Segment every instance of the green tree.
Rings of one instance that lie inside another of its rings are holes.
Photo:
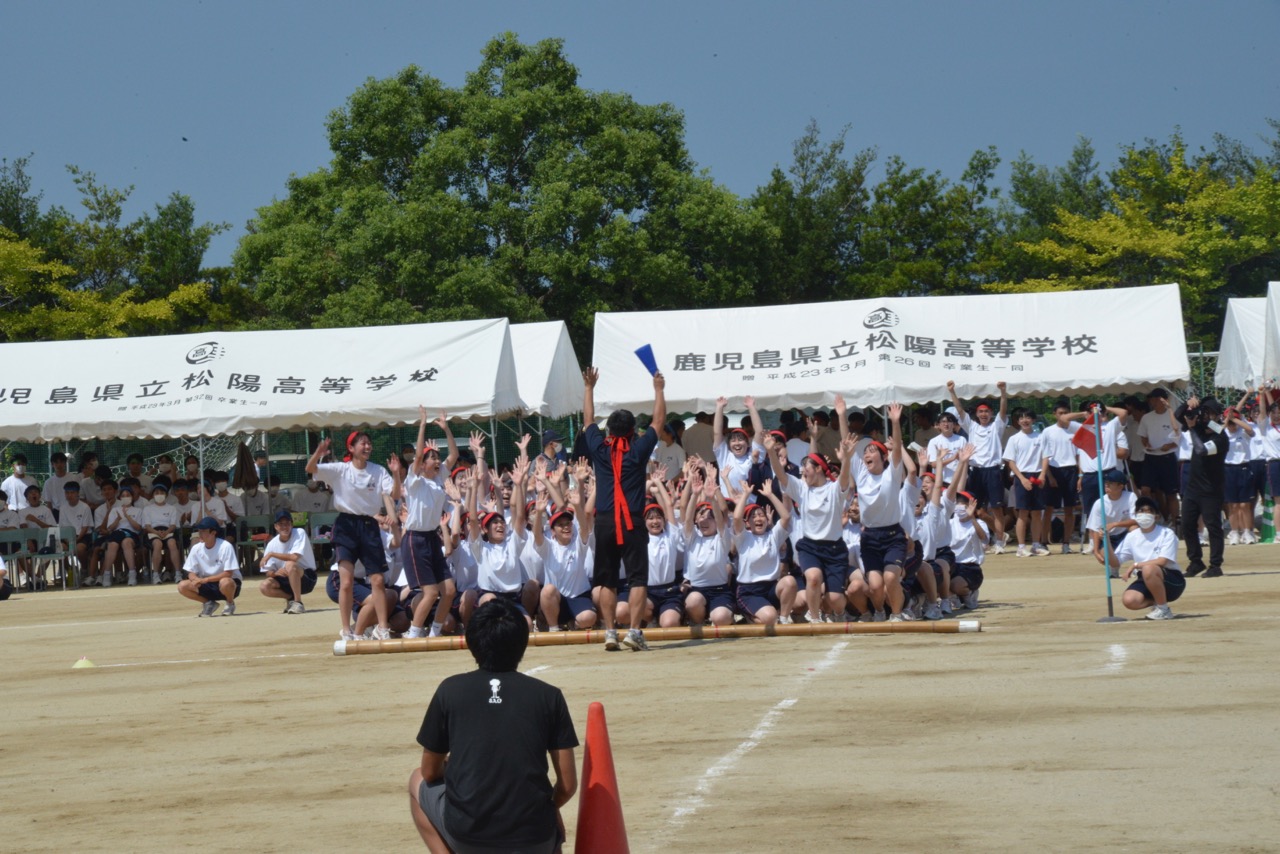
[[[644,105],[624,94],[584,90],[557,39],[526,46],[509,33],[486,44],[480,65],[460,88],[451,88],[411,66],[389,79],[368,81],[329,117],[328,130],[333,158],[328,168],[289,180],[287,197],[260,209],[235,255],[235,274],[254,291],[266,313],[263,323],[291,327],[376,324],[496,316],[518,321],[556,317],[568,320],[579,344],[586,344],[594,311],[746,302],[752,294],[764,220],[704,175],[696,173],[684,147],[682,115],[668,104]]]

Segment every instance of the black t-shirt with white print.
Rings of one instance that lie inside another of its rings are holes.
[[[450,756],[445,771],[446,796],[445,823],[449,832],[461,842],[494,847],[537,844],[550,838],[557,830],[552,784],[548,777],[548,751],[577,747],[579,742],[562,692],[556,687],[520,673],[478,670],[446,678],[438,687],[428,707],[417,741],[425,750]]]

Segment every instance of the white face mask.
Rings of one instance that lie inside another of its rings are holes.
[[[167,501],[167,495],[163,494],[158,494],[153,497],[154,503],[158,505],[164,505]]]
[[[186,471],[190,474],[194,474],[198,472],[199,468],[198,464],[188,464],[186,467]]]
[[[128,495],[120,497],[119,502],[122,506],[130,506],[132,503],[132,497]]]
[[[220,482],[215,485],[216,489],[219,494],[225,494],[228,490],[228,484],[225,482]]]
[[[1135,519],[1142,530],[1148,530],[1154,527],[1156,520],[1155,515],[1151,513],[1139,513],[1135,515]]]
[[[962,522],[969,520],[969,511],[967,507],[962,506],[956,508],[955,517]]]
[[[14,466],[14,474],[20,477],[25,473],[25,465],[19,464]]]
[[[167,474],[171,472],[173,468],[172,464],[166,463],[161,463],[158,467],[159,472],[162,473]]]

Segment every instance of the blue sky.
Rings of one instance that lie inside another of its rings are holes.
[[[232,223],[206,255],[206,264],[226,264],[255,209],[282,194],[290,173],[304,174],[328,163],[325,117],[369,77],[383,78],[412,63],[453,86],[478,65],[482,44],[503,30],[515,31],[525,42],[558,36],[587,89],[626,91],[642,102],[672,102],[685,113],[689,153],[716,180],[745,197],[766,181],[773,166],[790,164],[792,144],[813,118],[828,137],[848,125],[850,149],[869,147],[957,179],[973,150],[995,144],[1002,158],[1001,180],[1019,150],[1048,165],[1063,164],[1078,136],[1091,137],[1104,167],[1113,163],[1119,146],[1151,137],[1164,140],[1179,126],[1190,144],[1209,146],[1216,131],[1260,148],[1268,117],[1280,118],[1280,1],[1240,0],[1229,2],[939,2],[565,2],[212,2],[0,2],[0,157],[34,155],[29,169],[46,202],[72,206],[79,201],[64,166],[76,163],[108,186],[136,186],[126,216],[136,217],[178,190],[194,198],[198,219]]]

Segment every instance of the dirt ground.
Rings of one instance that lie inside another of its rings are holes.
[[[1171,623],[1097,624],[1106,606],[1101,568],[1083,556],[989,559],[979,634],[756,639],[656,645],[650,654],[606,653],[595,647],[530,648],[522,667],[563,688],[582,739],[589,702],[605,703],[632,851],[764,852],[797,843],[814,850],[1150,850],[1273,851],[1280,840],[1280,545],[1228,548],[1226,578],[1192,579]],[[0,848],[10,851],[358,851],[415,849],[420,844],[409,820],[405,782],[420,755],[414,740],[426,703],[440,678],[472,667],[466,651],[334,658],[337,613],[318,587],[306,615],[285,616],[248,581],[235,618],[200,619],[172,585],[18,595],[0,605],[0,638],[4,651],[0,752]],[[577,800],[564,810],[571,843]],[[71,669],[85,655],[98,667]]]

